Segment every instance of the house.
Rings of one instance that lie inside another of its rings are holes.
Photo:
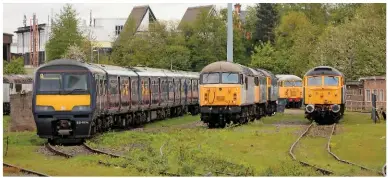
[[[145,5],[147,6],[137,6],[133,8],[131,12],[126,21],[124,26],[120,26],[117,31],[117,32],[119,35],[120,36],[122,30],[128,25],[135,25],[135,30],[134,35],[143,34],[141,33],[147,32],[149,31],[150,25],[151,24],[154,22],[158,21],[157,20],[155,16],[150,7],[151,6]]]
[[[116,39],[119,35],[124,25],[127,20],[127,18],[93,18],[93,24],[91,24],[91,27],[86,26],[86,23],[84,26],[85,29],[90,29],[92,33],[92,40],[95,47],[99,52],[103,54],[110,53],[112,49],[112,44]]]
[[[372,93],[376,95],[376,101],[379,102],[384,102],[384,106],[385,108],[386,94],[385,96],[386,90],[386,80],[385,76],[373,76],[369,77],[363,77],[358,80],[362,82],[363,82],[364,90],[365,94],[364,101],[368,103],[372,102],[371,101],[371,95]]]
[[[354,81],[346,81],[346,109],[355,111],[365,110],[370,111],[372,107],[372,93],[376,95],[376,108],[386,108],[386,80],[385,76],[372,76],[368,77],[363,77],[358,80]]]
[[[215,15],[216,13],[215,6],[213,5],[208,5],[206,6],[201,6],[191,7],[187,8],[187,9],[180,22],[178,26],[178,29],[180,29],[186,24],[194,22],[202,12],[206,13],[209,15],[207,16]]]
[[[5,61],[10,62],[11,58],[11,47],[13,34],[3,33],[3,61]]]

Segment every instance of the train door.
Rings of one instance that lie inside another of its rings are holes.
[[[117,97],[117,104],[116,106],[118,107],[118,111],[121,111],[122,107],[121,92],[121,79],[120,81],[121,77],[119,75],[117,78],[117,95],[116,93]]]
[[[271,97],[272,93],[271,90],[272,92],[271,88],[272,89],[271,85],[272,87],[271,80],[268,76],[267,78],[267,81],[268,91],[267,95],[268,99],[267,100],[271,101]]]
[[[157,102],[159,106],[161,105],[162,101],[162,93],[161,88],[162,90],[162,85],[160,77],[159,77],[157,82],[158,96],[158,102]]]

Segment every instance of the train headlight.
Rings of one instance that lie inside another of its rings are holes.
[[[35,106],[35,110],[38,111],[54,111],[54,108],[51,106]]]
[[[78,106],[74,106],[72,109],[72,111],[90,111],[91,109],[89,105],[80,105]]]
[[[340,110],[340,105],[335,104],[331,106],[331,108],[334,113],[338,113]]]
[[[305,109],[306,109],[306,112],[311,113],[313,112],[315,108],[314,109],[314,105],[308,104]]]
[[[233,95],[233,100],[236,101],[237,99],[237,94],[235,92]]]
[[[205,93],[204,96],[205,101],[209,100],[208,99],[208,95],[209,94]]]

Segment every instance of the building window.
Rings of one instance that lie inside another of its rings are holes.
[[[376,89],[374,89],[373,92],[373,94],[377,95],[376,96],[376,101],[379,101],[378,93]]]
[[[362,89],[359,89],[359,95],[362,95]]]
[[[379,94],[380,98],[380,101],[384,101],[384,94],[383,90],[380,90],[380,96]]]
[[[366,100],[367,102],[371,101],[371,95],[370,90],[366,90]]]
[[[123,28],[123,25],[116,25],[115,28],[115,35],[119,35],[121,32]]]

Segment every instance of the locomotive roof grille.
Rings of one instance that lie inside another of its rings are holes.
[[[319,66],[309,70],[305,75],[306,76],[323,75],[341,76],[344,76],[341,72],[334,68],[329,66]]]

